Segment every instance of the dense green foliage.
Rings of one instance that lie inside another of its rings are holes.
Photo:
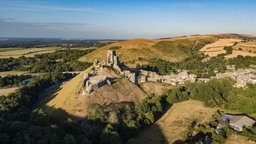
[[[224,50],[226,50],[226,55],[232,54],[233,49],[232,46],[226,46],[225,45]]]
[[[33,73],[54,72],[75,71],[79,71],[83,70],[87,68],[91,65],[91,63],[85,62],[81,62],[77,60],[80,57],[89,53],[94,50],[90,49],[86,50],[73,50],[67,49],[69,50],[60,50],[53,52],[55,53],[50,53],[38,55],[38,54],[33,58],[28,57],[28,58],[23,56],[16,59],[12,58],[13,57],[0,59],[0,71],[9,71],[14,70],[25,71],[29,71]]]
[[[14,75],[8,75],[10,76],[1,77],[0,75],[0,87],[4,87],[8,86],[17,85],[17,86],[21,85],[22,80],[24,80],[32,77],[29,75],[20,75],[22,76]]]

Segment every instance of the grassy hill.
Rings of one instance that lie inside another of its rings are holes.
[[[219,39],[236,38],[240,39],[247,38],[251,38],[252,36],[236,34],[218,34],[216,35],[198,35],[182,37],[172,38],[165,38],[152,40],[148,39],[133,39],[114,43],[103,47],[98,49],[87,55],[80,58],[79,60],[82,61],[92,62],[96,59],[103,61],[106,61],[106,56],[107,50],[115,50],[121,61],[123,61],[129,66],[135,66],[136,63],[143,64],[147,64],[148,59],[155,58],[160,59],[172,62],[176,62],[182,60],[188,56],[188,52],[194,47],[197,51],[201,48],[206,44],[213,43]]]
[[[107,85],[101,87],[95,91],[90,94],[91,95],[84,96],[80,94],[81,88],[82,87],[83,73],[82,73],[77,76],[69,81],[63,84],[60,88],[49,94],[44,99],[39,106],[41,108],[55,119],[64,119],[70,117],[77,119],[86,117],[87,114],[86,111],[87,106],[92,103],[98,103],[104,106],[108,107],[112,104],[131,102],[137,103],[138,102],[148,96],[139,88],[134,84],[127,79],[120,79],[113,83],[112,87]],[[105,74],[107,73],[109,77],[117,77],[114,71],[108,68],[104,69],[98,73]]]
[[[107,50],[116,50],[117,55],[118,55],[120,60],[125,62],[127,64],[134,64],[136,60],[137,62],[135,63],[145,64],[146,61],[152,58],[162,59],[165,60],[173,62],[179,61],[187,57],[187,52],[195,45],[197,40],[201,40],[201,36],[195,36],[191,37],[178,38],[162,39],[157,40],[141,39],[133,39],[119,42],[102,47],[85,56],[80,58],[80,61],[87,61],[91,62],[95,60],[96,59],[100,60],[105,61],[106,59]],[[204,39],[208,39],[212,42],[213,36],[203,36],[202,38]],[[137,60],[140,59],[140,61]]]
[[[252,36],[240,34],[217,34],[215,35],[198,35],[182,37],[172,38],[165,38],[152,40],[148,39],[133,39],[114,43],[103,47],[98,49],[87,55],[80,58],[80,61],[92,62],[96,59],[104,61],[106,60],[106,56],[107,50],[116,50],[117,55],[118,55],[120,60],[125,62],[129,66],[133,66],[137,63],[142,64],[147,64],[147,60],[154,58],[166,60],[172,62],[176,62],[182,60],[188,56],[189,49],[194,48],[198,50],[207,44],[215,42],[219,39],[250,39],[254,37]],[[137,60],[140,59],[140,61]]]

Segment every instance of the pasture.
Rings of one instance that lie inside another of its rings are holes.
[[[23,56],[28,57],[35,57],[33,56],[37,54],[52,53],[56,51],[54,50],[61,49],[60,47],[49,47],[47,48],[28,48],[24,49],[20,48],[0,48],[0,58],[7,58],[11,57],[16,58]]]
[[[205,45],[202,49],[199,50],[203,52],[207,55],[207,54],[211,57],[217,56],[218,54],[222,54],[227,52],[223,49],[225,46],[230,46],[234,45],[235,42],[239,42],[242,40],[238,39],[219,39],[219,40],[213,43]]]
[[[239,56],[237,55],[241,55],[245,57],[245,56],[249,56],[254,57],[256,56],[256,53],[252,53],[238,50],[234,50],[233,49],[232,54],[225,56],[225,58],[233,58]]]
[[[235,50],[241,50],[247,52],[256,53],[256,41],[251,41],[247,42],[243,42],[239,43],[235,46],[232,48]]]

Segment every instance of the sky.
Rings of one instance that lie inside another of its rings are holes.
[[[198,34],[238,33],[243,34],[248,34],[256,36],[256,0],[165,0],[0,0],[0,37],[52,38],[73,38],[96,39],[120,39],[143,38],[153,38],[171,37]]]

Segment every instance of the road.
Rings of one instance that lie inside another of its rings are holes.
[[[32,110],[36,109],[41,101],[45,96],[48,92],[59,86],[64,82],[69,81],[67,80],[59,82],[54,85],[51,86],[47,88],[41,93],[40,97],[39,97],[34,105],[31,110],[34,111]]]
[[[197,44],[198,44],[198,40],[196,40],[196,42],[192,48],[192,51]]]

